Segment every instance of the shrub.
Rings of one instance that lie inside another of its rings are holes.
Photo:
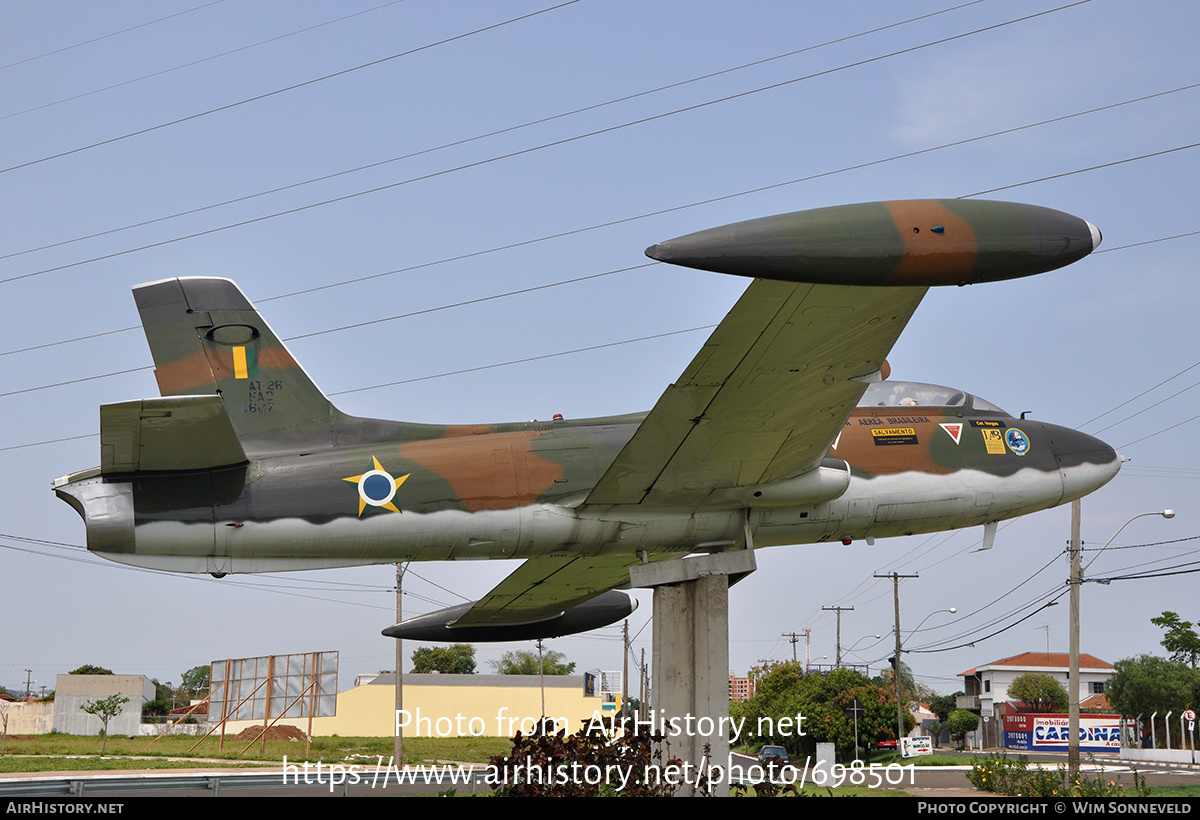
[[[1091,777],[1081,772],[1072,784],[1066,768],[1060,763],[1055,770],[1036,768],[1030,771],[1027,757],[1023,755],[1014,758],[1004,754],[987,757],[974,763],[968,777],[974,787],[983,791],[1012,796],[1049,797],[1127,797],[1126,789],[1120,784],[1120,777],[1108,778],[1103,767]],[[1130,796],[1144,797],[1149,794],[1144,777],[1134,768],[1134,785]],[[1089,760],[1095,761],[1089,754]]]

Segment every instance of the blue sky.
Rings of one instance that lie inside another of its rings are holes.
[[[641,251],[654,242],[732,221],[847,202],[977,195],[1055,207],[1094,222],[1105,234],[1101,251],[1069,268],[1032,279],[930,293],[889,358],[895,378],[955,385],[1017,413],[1094,432],[1132,460],[1113,483],[1084,501],[1084,541],[1098,547],[1134,514],[1172,506],[1175,520],[1139,519],[1092,567],[1093,576],[1195,562],[1200,543],[1138,544],[1200,537],[1200,445],[1193,392],[1200,368],[1156,386],[1197,363],[1195,271],[1200,239],[1197,219],[1200,90],[1195,38],[1199,13],[1188,3],[1093,0],[1062,9],[1050,2],[895,3],[471,2],[12,2],[0,10],[0,182],[7,205],[0,229],[2,468],[0,684],[20,686],[30,668],[39,686],[85,662],[177,682],[181,671],[217,658],[339,649],[343,679],[392,666],[392,567],[218,580],[136,572],[52,543],[81,545],[83,522],[49,491],[51,478],[98,463],[98,405],[157,394],[144,339],[137,325],[130,287],[169,276],[215,275],[233,278],[286,338],[584,277],[592,279],[291,341],[294,356],[347,413],[433,423],[593,416],[649,409],[705,339],[746,284],[735,278],[649,263]],[[1062,587],[1070,515],[1065,507],[1003,525],[992,552],[974,553],[981,531],[760,551],[759,571],[731,591],[731,669],[792,655],[784,634],[811,628],[813,660],[834,653],[834,618],[820,607],[844,605],[843,641],[882,632],[884,643],[863,642],[851,659],[877,668],[888,653],[892,586],[873,572],[920,574],[900,587],[906,647],[968,643],[1024,617],[1044,594]],[[1161,650],[1151,618],[1168,608],[1197,619],[1195,574],[1083,588],[1083,650],[1108,660]],[[980,663],[1034,650],[1067,651],[1065,603],[969,649],[908,656],[918,678],[944,693],[961,688],[957,674]],[[481,595],[512,568],[498,563],[413,565],[405,608],[413,614]],[[620,668],[617,627],[550,643],[584,668]],[[650,597],[639,592],[636,648],[649,647]],[[959,608],[952,627],[936,615],[911,639],[906,631],[935,609]],[[444,374],[588,347],[600,349],[453,375]],[[512,647],[480,646],[481,665]]]

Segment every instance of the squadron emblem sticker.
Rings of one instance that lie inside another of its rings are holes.
[[[956,445],[959,444],[963,427],[963,423],[940,423],[939,426],[952,438]]]
[[[1014,454],[1021,456],[1025,455],[1028,451],[1030,447],[1030,442],[1024,433],[1020,429],[1014,428],[1008,428],[1004,435],[1005,441]]]
[[[1006,453],[1004,442],[1004,435],[1002,430],[996,429],[985,428],[980,430],[985,444],[986,453],[997,455]]]
[[[367,506],[378,507],[400,514],[402,512],[392,502],[399,488],[411,474],[394,477],[383,468],[378,459],[373,456],[372,459],[374,468],[358,476],[344,478],[343,480],[357,485],[359,500],[358,516],[361,517]]]

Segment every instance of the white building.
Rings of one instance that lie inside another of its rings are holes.
[[[1016,677],[1029,673],[1045,674],[1055,678],[1070,694],[1069,667],[1069,655],[1065,653],[1040,653],[1028,652],[1008,658],[997,660],[962,673],[965,695],[958,697],[958,708],[967,709],[998,720],[1003,716],[1002,707],[1008,701],[1007,690]],[[1077,684],[1081,704],[1096,695],[1104,695],[1106,684],[1116,671],[1110,664],[1088,654],[1080,654],[1080,679]]]

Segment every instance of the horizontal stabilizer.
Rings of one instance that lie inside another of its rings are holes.
[[[248,460],[231,424],[220,395],[151,398],[101,406],[101,474],[195,470],[203,470],[243,463]]]
[[[384,630],[382,634],[394,638],[449,642],[490,642],[528,640],[557,637],[586,631],[611,624],[631,614],[637,608],[637,600],[616,590],[610,590],[598,596],[568,609],[555,617],[535,623],[474,625],[457,627],[453,625],[478,602],[466,603],[407,620]]]

